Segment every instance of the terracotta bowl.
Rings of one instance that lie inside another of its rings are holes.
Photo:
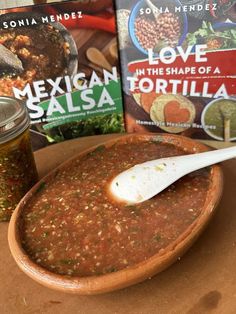
[[[21,270],[36,281],[47,287],[65,292],[83,295],[99,294],[123,288],[135,284],[153,276],[162,271],[175,262],[195,241],[206,226],[213,214],[222,194],[223,180],[222,172],[219,165],[215,165],[211,169],[210,175],[211,181],[209,188],[207,192],[206,200],[201,213],[197,219],[173,242],[160,253],[156,254],[147,260],[125,269],[112,273],[100,276],[80,277],[67,277],[53,273],[43,268],[32,261],[22,247],[20,237],[18,226],[19,219],[24,213],[25,206],[33,197],[42,182],[48,182],[53,179],[56,169],[35,185],[27,195],[22,200],[17,207],[10,222],[8,236],[11,253]],[[136,135],[125,135],[125,136],[115,140],[108,141],[103,144],[108,147],[117,142],[129,142],[137,138],[141,141],[149,139],[161,142],[171,143],[179,147],[185,147],[189,153],[196,153],[209,150],[206,146],[190,139],[176,135],[162,134],[150,134]],[[56,171],[63,169],[68,168],[73,161],[82,156],[95,149],[97,147],[93,147],[74,157],[59,167]]]

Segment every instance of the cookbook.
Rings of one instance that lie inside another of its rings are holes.
[[[31,116],[31,133],[33,146],[35,150],[50,144],[83,136],[110,133],[119,133],[124,131],[122,99],[115,16],[112,1],[106,1],[106,5],[93,7],[89,5],[85,6],[81,1],[72,1],[64,3],[46,4],[3,10],[0,16],[0,41],[1,47],[11,53],[17,61],[16,64],[9,66],[5,57],[1,65],[2,69],[0,79],[0,97],[9,96],[14,97],[25,102]]]
[[[127,1],[117,0],[117,18],[125,100],[125,115],[127,132],[165,132],[184,135],[192,138],[225,141],[236,141],[236,69],[235,65],[236,49],[236,1],[168,0],[133,0]]]

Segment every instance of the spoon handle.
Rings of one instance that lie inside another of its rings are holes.
[[[224,120],[224,138],[225,142],[230,142],[230,135],[231,131],[230,133],[231,129],[230,131],[231,127],[231,123],[230,119],[225,117]]]
[[[158,18],[160,14],[159,9],[150,1],[152,0],[146,0],[146,2],[149,7],[153,12],[153,14],[156,20]]]
[[[184,156],[181,158],[184,164],[183,164],[186,170],[186,173],[189,173],[191,171],[197,170],[223,161],[231,159],[236,157],[236,147],[232,147],[228,148],[201,153],[197,154],[188,155]],[[180,157],[176,157],[177,160]]]

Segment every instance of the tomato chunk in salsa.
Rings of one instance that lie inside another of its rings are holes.
[[[153,159],[186,154],[186,151],[171,144],[152,141],[133,141],[127,144],[118,143],[109,148],[101,147],[83,157],[77,159],[67,168],[62,168],[55,173],[55,178],[41,184],[33,197],[26,206],[19,223],[22,244],[25,250],[32,260],[48,270],[58,274],[73,276],[85,276],[100,275],[118,271],[143,261],[162,251],[182,234],[199,216],[202,212],[210,182],[210,168],[195,172],[183,178],[152,199],[137,205],[127,205],[118,203],[111,199],[107,190],[107,185],[115,175],[136,164]]]

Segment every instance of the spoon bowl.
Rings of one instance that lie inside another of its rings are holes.
[[[112,180],[110,189],[115,198],[128,203],[141,203],[153,197],[162,191],[182,177],[192,172],[217,163],[236,157],[236,147],[227,148],[203,153],[186,155],[182,156],[165,158],[148,161],[144,163],[136,165],[133,167],[121,173]]]
[[[96,65],[101,67],[102,68],[106,69],[106,70],[111,72],[112,70],[112,66],[107,59],[103,53],[96,48],[92,47],[91,47],[87,50],[86,54],[89,61]]]

